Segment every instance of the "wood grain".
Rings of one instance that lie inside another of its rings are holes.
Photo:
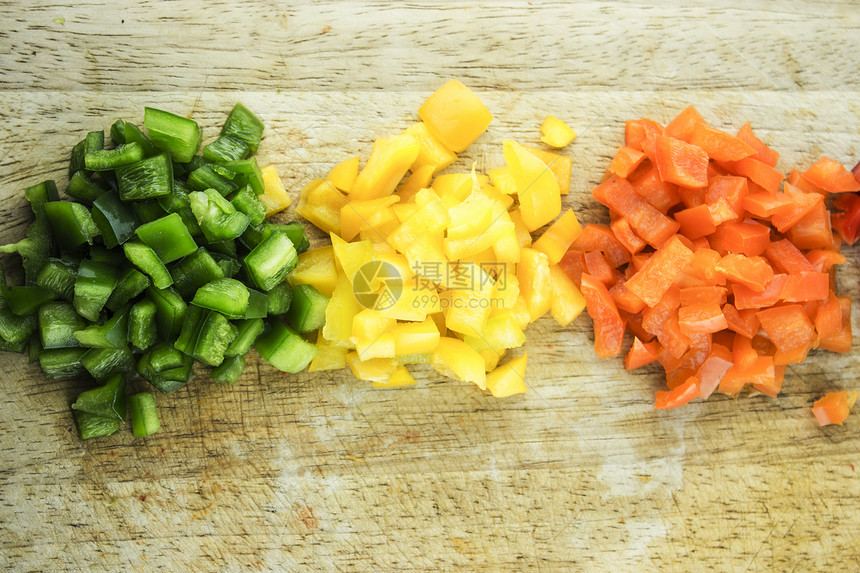
[[[860,364],[856,344],[848,356],[816,351],[805,364],[790,367],[781,398],[715,399],[673,413],[650,409],[661,378],[656,367],[626,374],[619,360],[598,361],[591,350],[590,323],[586,316],[565,330],[546,318],[529,328],[529,393],[497,401],[472,388],[419,369],[417,388],[380,392],[342,372],[285,376],[255,358],[234,388],[212,384],[203,372],[186,388],[158,399],[163,431],[142,441],[127,432],[86,444],[76,438],[68,406],[87,381],[47,381],[23,356],[0,354],[0,421],[0,568],[11,571],[132,570],[246,571],[321,570],[650,570],[827,571],[860,567],[860,496],[856,416],[840,427],[819,429],[808,411],[812,401],[829,389],[856,388]],[[141,122],[143,105],[157,105],[194,116],[211,139],[236,99],[259,113],[268,126],[258,157],[275,164],[291,191],[350,155],[367,155],[372,138],[404,129],[425,97],[448,77],[459,77],[478,91],[497,119],[451,170],[500,165],[502,139],[536,143],[539,123],[548,112],[564,118],[581,134],[569,150],[575,162],[571,194],[564,200],[587,222],[607,219],[588,194],[623,138],[623,120],[644,115],[664,121],[691,102],[717,127],[737,127],[747,120],[782,154],[781,167],[806,166],[823,153],[850,165],[860,154],[858,15],[852,3],[804,2],[665,5],[587,2],[397,3],[141,2],[131,4],[0,2],[0,91],[0,242],[18,240],[29,221],[22,189],[49,176],[64,184],[68,149],[88,130],[108,127],[116,117]],[[838,276],[841,291],[860,296],[857,249]]]

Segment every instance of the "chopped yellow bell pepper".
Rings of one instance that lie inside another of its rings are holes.
[[[435,171],[435,167],[431,165],[426,165],[414,170],[403,182],[395,192],[401,198],[401,202],[406,202],[413,198],[419,190],[430,186],[433,175]]]
[[[409,169],[414,172],[419,168],[430,165],[434,168],[433,173],[437,172],[452,164],[457,159],[457,155],[447,148],[439,139],[434,136],[423,122],[419,122],[409,127],[405,132],[413,137],[420,144],[420,150],[416,159]]]
[[[563,327],[568,325],[586,308],[586,301],[578,288],[565,272],[557,265],[550,265],[550,275],[552,296],[551,305],[551,313],[554,319]]]
[[[512,195],[517,193],[517,186],[509,167],[505,165],[487,170],[489,177],[493,185],[501,192],[508,195]]]
[[[441,304],[439,296],[435,288],[423,281],[414,278],[403,281],[399,298],[390,306],[380,308],[380,312],[386,316],[399,320],[410,321],[422,321],[430,314],[441,311]]]
[[[534,231],[554,219],[560,211],[561,205],[559,186],[554,175],[544,162],[517,143],[507,139],[503,144],[503,152],[505,160],[516,182],[518,191],[517,195],[519,200],[522,219],[529,231]]]
[[[499,265],[495,265],[498,271],[496,282],[496,289],[494,294],[495,302],[491,315],[513,308],[519,295],[519,285],[514,264]]]
[[[509,212],[510,219],[514,223],[516,236],[520,247],[530,247],[532,244],[532,240],[530,232],[523,221],[520,209],[514,209]]]
[[[301,189],[298,203],[296,207],[296,212],[319,228],[327,232],[340,233],[340,210],[347,203],[347,199],[331,182],[320,179],[316,179],[310,182]]]
[[[413,385],[416,383],[414,378],[408,370],[403,366],[398,366],[386,381],[372,381],[372,387],[377,388],[393,388]]]
[[[369,158],[364,168],[357,176],[349,193],[351,199],[365,200],[390,195],[395,189],[409,168],[417,157],[420,150],[420,145],[411,135],[404,133],[391,137],[381,137],[375,141]]]
[[[356,156],[341,162],[331,169],[325,178],[332,183],[342,192],[349,193],[357,176],[360,160],[360,156]]]
[[[511,309],[511,315],[515,322],[521,329],[525,330],[530,323],[531,319],[526,302],[522,295],[519,295]]]
[[[521,248],[521,261],[517,266],[517,277],[521,295],[526,303],[531,323],[551,309],[552,297],[550,270],[548,260],[545,254],[531,248]]]
[[[428,354],[433,352],[439,344],[440,334],[438,329],[432,318],[428,317],[423,322],[406,322],[397,324],[393,329],[395,344],[395,354],[398,356],[414,354]]]
[[[355,347],[352,341],[352,333],[353,317],[363,309],[355,298],[352,285],[345,275],[339,274],[336,286],[326,308],[326,322],[322,331],[322,336],[329,344],[349,348]]]
[[[565,123],[561,120],[549,114],[543,122],[540,128],[541,134],[541,141],[551,147],[560,148],[567,146],[576,137],[576,133]]]
[[[484,370],[488,373],[495,369],[501,359],[504,355],[506,351],[503,350],[499,352],[493,350],[485,349],[477,351],[484,360]]]
[[[400,197],[393,195],[368,200],[351,200],[341,208],[340,217],[340,236],[347,241],[351,241],[365,227],[372,229],[378,228],[382,229],[387,223],[396,219],[395,215],[390,206],[400,201]]]
[[[312,360],[308,368],[310,372],[324,371],[341,369],[346,367],[346,359],[347,349],[345,348],[324,344],[325,340],[320,340],[317,344],[319,351],[315,358]]]
[[[494,397],[505,397],[526,392],[525,378],[525,374],[527,359],[527,352],[521,356],[513,359],[498,367],[487,375],[486,380],[486,385]]]
[[[485,362],[483,358],[477,351],[461,340],[448,337],[441,337],[438,345],[432,356],[431,366],[443,375],[474,383],[482,389],[486,389],[486,379]]]
[[[507,231],[503,232],[493,244],[492,248],[496,261],[502,263],[515,263],[519,262],[520,254],[520,246],[515,225],[510,219],[509,213],[504,213],[504,218],[511,223],[512,227]]]
[[[569,193],[573,161],[571,157],[563,155],[542,149],[525,146],[525,149],[540,159],[550,168],[557,180],[559,185],[560,195],[566,195]]]
[[[298,255],[298,262],[295,268],[287,277],[290,285],[309,284],[330,298],[337,282],[337,270],[334,258],[333,249],[330,245],[318,248],[308,250]]]
[[[258,197],[265,207],[266,211],[266,218],[287,208],[291,203],[291,199],[281,181],[276,168],[274,165],[269,165],[261,169],[264,187],[264,193]]]
[[[360,241],[348,243],[335,234],[330,234],[336,262],[352,285],[356,279],[356,275],[363,266],[373,262],[375,260],[372,245],[369,241]],[[375,284],[370,287],[375,291]]]
[[[383,316],[379,311],[370,309],[364,309],[358,313],[353,317],[352,334],[356,347],[360,344],[367,344],[375,340],[387,332],[391,331],[397,323],[395,319]]]
[[[447,209],[433,190],[428,188],[420,190],[415,196],[415,202],[419,207],[412,216],[401,224],[388,238],[389,243],[402,253],[408,254],[409,247],[427,235],[432,236],[444,230],[448,224],[449,218]]]
[[[398,365],[430,365],[432,360],[432,353],[419,353],[415,354],[396,355],[394,359]]]
[[[396,370],[398,366],[392,358],[375,358],[367,360],[361,360],[356,352],[349,352],[346,356],[346,362],[357,379],[365,381],[378,382],[386,382]]]
[[[533,248],[542,252],[547,255],[550,264],[556,264],[560,261],[571,245],[581,232],[581,227],[572,209],[568,209],[564,214],[545,230],[543,234],[533,243]]]
[[[490,350],[500,353],[507,349],[520,347],[525,343],[526,339],[524,332],[519,326],[510,310],[503,310],[488,319],[484,331],[481,336],[464,336],[464,341],[474,348],[479,351]]]
[[[458,80],[453,79],[442,86],[427,99],[418,110],[419,115],[432,133],[449,149],[456,153],[463,151],[487,129],[494,117],[476,95]]]

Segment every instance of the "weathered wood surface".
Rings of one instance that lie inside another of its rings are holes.
[[[860,490],[856,415],[843,427],[817,428],[808,409],[825,390],[857,388],[860,358],[816,352],[806,364],[789,368],[783,397],[733,400],[720,397],[670,413],[650,409],[660,376],[656,368],[625,374],[620,360],[597,361],[590,346],[589,321],[585,316],[566,330],[545,318],[529,329],[529,394],[497,401],[472,388],[419,370],[417,388],[376,391],[342,372],[286,377],[254,359],[235,388],[210,384],[204,375],[170,397],[158,396],[163,431],[143,441],[127,432],[86,444],[76,438],[67,404],[87,382],[47,381],[23,356],[0,355],[0,568],[17,571],[100,570],[280,571],[307,568],[330,570],[444,569],[531,570],[851,570],[860,567]],[[581,135],[568,151],[575,159],[571,193],[564,201],[590,222],[606,218],[586,192],[598,181],[630,117],[647,115],[664,122],[690,102],[717,126],[736,127],[748,119],[779,152],[782,167],[806,166],[823,153],[850,165],[859,157],[860,19],[852,2],[732,2],[732,6],[541,2],[444,3],[334,2],[299,3],[145,2],[132,3],[0,4],[0,241],[18,240],[29,221],[22,189],[49,176],[63,182],[68,149],[88,130],[108,127],[115,117],[139,121],[146,103],[194,115],[210,139],[236,99],[259,112],[268,125],[259,158],[274,162],[292,190],[351,154],[368,154],[371,138],[405,128],[426,96],[448,77],[460,77],[478,91],[497,117],[490,129],[454,168],[500,164],[503,138],[535,143],[539,121],[549,112],[568,120]],[[841,291],[860,296],[857,249],[839,275]]]

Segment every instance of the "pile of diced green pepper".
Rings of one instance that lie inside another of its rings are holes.
[[[29,352],[48,378],[89,376],[99,385],[82,393],[71,406],[80,438],[85,439],[114,434],[130,413],[134,436],[145,437],[160,429],[154,396],[146,391],[126,396],[126,384],[136,373],[164,395],[180,389],[193,377],[195,361],[212,368],[210,378],[217,382],[236,383],[245,368],[245,355],[255,346],[262,357],[284,372],[294,373],[306,368],[318,349],[299,335],[323,327],[328,299],[309,285],[300,285],[294,294],[286,278],[310,244],[300,223],[275,224],[265,221],[266,210],[258,196],[265,192],[262,175],[253,156],[262,138],[263,122],[240,103],[230,113],[218,138],[199,151],[202,134],[196,121],[161,110],[146,107],[144,123],[148,135],[134,124],[118,119],[110,129],[111,148],[106,147],[104,132],[91,132],[72,150],[66,194],[74,201],[61,201],[54,181],[47,181],[24,190],[35,217],[21,242],[0,247],[0,252],[20,254],[26,283],[15,287],[0,281],[0,351]]]

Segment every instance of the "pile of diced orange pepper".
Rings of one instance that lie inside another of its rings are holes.
[[[489,170],[487,174],[472,171],[438,174],[488,128],[493,116],[477,96],[459,81],[451,80],[434,93],[419,107],[420,120],[398,135],[377,138],[362,170],[357,156],[336,165],[325,178],[312,181],[301,190],[296,212],[330,235],[332,244],[301,253],[290,282],[311,284],[331,298],[317,343],[320,352],[310,366],[311,372],[349,367],[356,377],[381,388],[415,383],[407,365],[428,364],[444,375],[470,382],[500,397],[525,392],[526,353],[499,365],[506,352],[525,344],[524,328],[548,312],[562,325],[567,325],[585,308],[585,299],[558,263],[582,229],[571,209],[561,215],[561,196],[569,192],[572,158],[546,150],[527,147],[510,140],[503,142],[504,165]],[[576,135],[562,121],[549,116],[541,128],[544,142],[551,147],[565,147]],[[533,244],[531,233],[553,221]]]

